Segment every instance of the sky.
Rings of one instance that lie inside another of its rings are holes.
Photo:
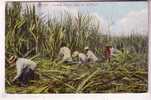
[[[51,2],[31,3],[27,2],[29,3],[23,3],[23,7],[24,9],[26,4],[31,5],[35,4],[34,5],[36,6],[37,14],[40,15],[45,15],[47,20],[48,15],[49,16],[58,15],[62,13],[63,11],[67,11],[71,13],[74,17],[75,16],[77,15],[78,11],[84,14],[84,13],[88,13],[98,19],[99,24],[100,22],[100,27],[101,31],[105,34],[118,35],[129,35],[133,32],[139,34],[143,34],[147,35],[148,31],[148,6],[147,2],[86,2],[82,3],[76,2],[61,2],[63,3],[55,2]]]

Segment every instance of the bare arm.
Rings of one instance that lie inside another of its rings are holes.
[[[14,78],[13,81],[15,81],[21,74],[22,70],[22,66],[20,64],[16,64],[17,74]]]

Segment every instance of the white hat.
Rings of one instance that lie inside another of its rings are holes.
[[[88,46],[83,49],[87,50],[89,49],[89,48]]]

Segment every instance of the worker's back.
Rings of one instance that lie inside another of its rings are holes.
[[[16,62],[16,66],[17,65],[16,67],[22,67],[22,68],[27,67],[31,68],[33,71],[37,65],[36,63],[28,59],[24,58],[18,58]]]
[[[71,55],[71,50],[67,47],[61,47],[60,50],[59,55],[62,59],[62,60],[66,61],[67,60],[72,60]]]
[[[87,51],[87,56],[88,60],[89,60],[94,62],[98,60],[98,59],[95,55],[91,50],[90,50]]]
[[[86,63],[87,61],[87,56],[83,53],[79,53],[79,59],[82,63]]]

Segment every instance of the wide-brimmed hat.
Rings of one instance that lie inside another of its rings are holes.
[[[11,56],[8,61],[10,63],[14,63],[16,61],[17,57],[18,56]]]

